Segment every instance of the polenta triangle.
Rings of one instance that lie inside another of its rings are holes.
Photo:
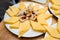
[[[49,35],[55,38],[60,38],[60,34],[58,32],[55,28],[48,26],[49,27],[45,27],[47,31],[48,34],[51,34]]]
[[[31,22],[31,26],[34,31],[42,32],[45,33],[46,31],[46,29],[40,24],[38,22],[30,21]]]
[[[48,24],[44,18],[42,13],[41,15],[38,15],[37,19],[38,23],[42,24],[43,25],[48,25]]]
[[[50,0],[51,3],[57,5],[59,5],[60,7],[60,0]]]
[[[26,32],[30,29],[30,24],[29,20],[24,21],[26,22],[20,23],[20,28],[19,29],[20,31],[18,37],[20,37]]]
[[[5,20],[6,25],[7,24],[12,24],[16,22],[21,18],[18,17],[11,17]]]
[[[15,23],[10,25],[10,28],[16,29],[20,27],[20,21],[18,21]]]
[[[22,2],[20,2],[18,8],[21,10],[26,10],[26,5]]]

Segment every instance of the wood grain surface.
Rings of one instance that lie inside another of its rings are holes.
[[[4,24],[4,19],[0,24],[0,40],[40,40],[45,37],[44,36],[44,35],[33,38],[25,38],[21,37],[23,38],[18,38],[18,37],[7,30]],[[46,4],[42,4],[42,5],[47,6],[48,4],[48,0],[47,0]],[[56,22],[54,20],[53,18],[53,22]],[[26,0],[24,0],[24,1],[25,1]]]

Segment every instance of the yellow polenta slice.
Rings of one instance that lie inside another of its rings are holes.
[[[42,39],[43,40],[58,40],[58,39],[51,37],[53,36],[48,35],[48,36]]]
[[[33,11],[38,11],[40,8],[40,4],[37,4],[37,2],[33,9]]]
[[[60,0],[51,0],[49,1],[53,4],[60,5]]]
[[[19,29],[20,31],[18,37],[20,37],[26,32],[30,29],[30,24],[29,20],[24,21],[26,22],[20,23],[20,28]]]
[[[11,17],[7,19],[6,18],[5,23],[10,24],[17,22],[20,18],[18,17]]]
[[[16,16],[18,14],[19,10],[19,9],[13,6],[10,6],[8,10],[5,12],[10,16]]]
[[[54,14],[59,15],[60,15],[60,10],[56,11],[54,11]]]
[[[60,8],[60,6],[54,5],[55,4],[51,5],[51,9],[55,10],[59,10]]]
[[[46,28],[48,34],[51,34],[49,35],[56,38],[60,38],[60,34],[58,32],[55,28],[49,26],[47,27],[43,26]]]
[[[20,27],[20,21],[18,21],[15,23],[10,25],[10,28],[16,29]]]
[[[57,29],[60,34],[60,19],[58,19]]]
[[[44,25],[39,24],[39,23],[34,21],[30,21],[31,23],[32,29],[35,31],[41,32],[45,33],[46,31],[46,29],[42,26]]]
[[[16,11],[17,12],[20,10],[18,8],[13,6],[9,6],[9,9],[13,11],[14,13]]]
[[[48,8],[46,7],[44,8],[42,8],[37,11],[39,16],[39,14],[42,14],[46,13],[46,12]]]
[[[14,13],[10,10],[6,10],[6,12],[9,16],[13,17],[11,16],[14,16]]]
[[[25,6],[24,2],[20,2],[18,8],[21,10],[26,10],[26,4]]]
[[[43,25],[48,25],[46,21],[43,19],[38,19],[38,23],[42,24]]]
[[[53,14],[47,13],[46,13],[43,15],[44,19],[48,20],[46,19],[48,19],[53,16],[51,15]]]
[[[34,6],[33,7],[33,3],[30,3],[28,8],[31,10],[33,10]]]
[[[45,25],[49,25],[48,24],[44,18],[42,13],[41,15],[38,15],[37,19],[38,23]]]
[[[13,12],[14,16],[18,14],[19,10],[18,8],[13,6],[9,6],[9,9]]]

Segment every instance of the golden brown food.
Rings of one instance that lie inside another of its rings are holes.
[[[48,34],[53,37],[56,38],[60,38],[60,35],[56,29],[50,26],[46,27],[44,26],[46,29]]]
[[[60,10],[56,10],[58,11],[53,11],[55,15],[60,15]]]
[[[33,7],[33,3],[30,3],[28,7],[29,10],[33,11],[34,5]]]
[[[18,8],[21,10],[26,10],[26,4],[25,6],[24,2],[20,2]]]
[[[42,8],[37,11],[39,16],[40,13],[41,14],[45,14],[46,13],[48,8],[46,7],[44,8]]]
[[[29,20],[24,21],[26,22],[20,23],[20,28],[19,29],[20,31],[18,37],[20,37],[30,29],[30,24]]]
[[[59,10],[60,8],[60,6],[59,6],[52,4],[50,8],[54,10]]]
[[[60,7],[60,0],[50,0],[51,3],[57,5],[59,5]]]
[[[10,25],[10,28],[14,29],[18,29],[20,26],[20,21],[18,21],[15,23]]]
[[[57,29],[60,34],[60,19],[58,19]]]
[[[9,9],[10,10],[6,10],[6,13],[10,16],[12,16],[10,17],[14,16],[13,12]]]
[[[52,14],[48,13],[45,13],[43,16],[45,20],[46,20],[52,17]]]
[[[10,16],[15,16],[19,13],[19,9],[13,6],[9,6],[9,9],[5,12]]]
[[[18,8],[13,6],[9,6],[9,8],[13,13],[15,17],[19,12],[19,9]]]
[[[45,33],[46,31],[46,30],[43,25],[39,24],[39,23],[34,21],[30,21],[32,29],[35,31]]]
[[[38,15],[37,18],[38,23],[42,24],[43,25],[48,25],[48,24],[44,18],[43,15],[45,14],[40,14],[42,15]]]
[[[11,17],[5,20],[6,25],[7,24],[12,24],[18,21],[19,19],[19,17]]]

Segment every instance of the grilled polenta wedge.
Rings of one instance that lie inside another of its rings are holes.
[[[34,21],[30,21],[31,25],[33,30],[36,31],[45,33],[46,31],[46,30],[43,25],[39,24],[39,23]]]
[[[20,31],[18,37],[20,37],[26,32],[30,29],[30,24],[29,20],[24,21],[26,22],[20,23],[20,28],[19,29]]]
[[[5,20],[6,25],[7,24],[12,24],[16,22],[21,18],[18,17],[11,17]]]
[[[48,34],[51,34],[49,35],[55,38],[60,38],[60,34],[58,32],[55,28],[49,26],[47,27],[43,26],[46,28]]]
[[[18,29],[20,26],[20,21],[18,21],[15,23],[10,25],[10,28],[14,29]]]

